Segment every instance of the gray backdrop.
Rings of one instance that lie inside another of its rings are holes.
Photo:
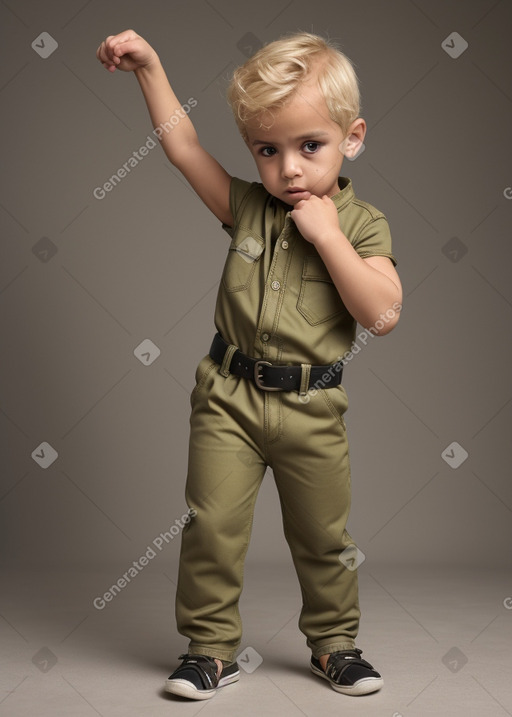
[[[131,74],[106,72],[94,55],[104,37],[132,27],[156,48],[180,101],[198,100],[190,115],[206,148],[234,175],[257,180],[254,164],[239,135],[224,96],[230,72],[259,45],[292,30],[308,30],[335,38],[357,67],[368,128],[365,151],[353,162],[345,161],[342,173],[352,177],[357,194],[387,213],[405,296],[402,318],[394,332],[363,345],[344,373],[351,406],[346,416],[352,453],[353,505],[349,530],[370,562],[510,565],[512,491],[509,456],[512,387],[509,375],[511,356],[510,220],[512,213],[510,39],[512,4],[508,0],[359,2],[287,0],[174,2],[10,1],[0,7],[3,36],[0,81],[3,116],[2,260],[0,265],[2,474],[0,513],[4,565],[105,567],[114,580],[118,575],[113,563],[128,566],[185,513],[184,488],[187,458],[189,399],[196,365],[208,349],[213,333],[213,307],[229,239],[157,145],[101,200],[93,195],[147,140],[153,129],[137,82]],[[269,471],[260,493],[248,560],[289,561],[273,478]],[[180,535],[174,535],[153,558],[153,565],[176,565]]]

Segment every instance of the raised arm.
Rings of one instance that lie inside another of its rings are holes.
[[[99,46],[96,54],[99,60],[108,71],[113,72],[117,69],[134,72],[145,98],[154,128],[161,128],[157,133],[166,154],[171,163],[178,168],[205,204],[222,223],[232,226],[233,220],[229,204],[229,193],[231,177],[226,171],[201,145],[194,127],[187,113],[182,110],[182,106],[171,87],[157,53],[146,41],[132,30],[127,30],[114,36],[110,36]],[[172,116],[179,117],[179,122],[171,125],[170,120]]]

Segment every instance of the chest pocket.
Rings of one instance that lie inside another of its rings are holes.
[[[239,226],[231,242],[222,277],[223,284],[227,291],[234,292],[245,290],[249,288],[265,245],[264,239],[246,227]]]
[[[297,304],[298,310],[310,325],[316,325],[343,314],[349,316],[348,312],[340,297],[338,292],[323,262],[319,256],[307,255],[304,261],[300,292]]]

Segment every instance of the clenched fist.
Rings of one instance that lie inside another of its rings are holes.
[[[158,59],[157,54],[153,48],[141,37],[134,31],[130,29],[113,36],[108,36],[97,49],[96,55],[98,59],[108,71],[113,72],[117,69],[128,72],[136,70],[142,67],[147,67]]]

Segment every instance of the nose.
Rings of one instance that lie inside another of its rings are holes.
[[[283,178],[288,179],[292,179],[299,176],[302,176],[302,171],[299,159],[294,152],[288,152],[283,154],[282,169],[281,168]]]

